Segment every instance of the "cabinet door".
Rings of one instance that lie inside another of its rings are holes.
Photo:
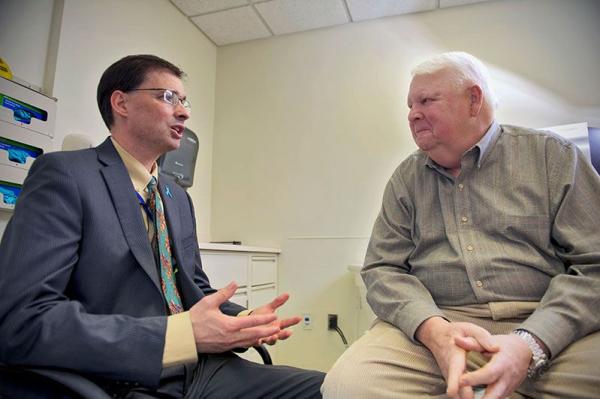
[[[249,292],[249,308],[255,308],[263,305],[273,300],[277,295],[277,290],[275,285],[266,285],[268,286],[251,287],[251,289]]]
[[[248,258],[247,254],[207,252],[201,252],[201,258],[204,270],[208,277],[212,287],[218,289],[223,287],[235,280],[239,287],[246,287],[248,279]]]
[[[277,282],[277,260],[275,256],[259,256],[253,255],[251,258],[251,285],[255,285],[274,284]]]

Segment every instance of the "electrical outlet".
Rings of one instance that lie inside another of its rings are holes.
[[[328,330],[336,330],[338,326],[338,315],[336,314],[328,314]]]
[[[307,313],[305,313],[304,315],[303,313],[302,324],[303,329],[308,330],[312,330],[312,318],[311,314]]]

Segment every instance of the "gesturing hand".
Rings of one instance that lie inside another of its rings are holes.
[[[259,313],[254,312],[249,316],[239,317],[224,315],[218,307],[231,298],[238,287],[234,282],[230,284],[214,293],[203,298],[190,309],[190,315],[197,351],[203,353],[220,353],[236,348],[254,346],[261,338],[270,337],[279,333],[281,329],[277,323],[273,323],[277,318],[273,311],[269,312],[265,310]]]
[[[494,342],[498,345],[499,350],[492,354],[488,353],[486,356],[491,358],[486,365],[476,371],[464,374],[460,379],[460,386],[463,387],[479,385],[487,385],[486,392],[482,399],[488,399],[503,398],[508,396],[523,382],[527,375],[527,370],[532,356],[531,351],[526,343],[520,338],[513,334],[508,335],[496,335],[492,337]],[[486,352],[484,348],[472,339],[457,337],[455,341],[457,345],[468,351]]]
[[[280,331],[269,336],[261,338],[258,342],[258,344],[265,343],[271,345],[275,344],[278,340],[283,340],[289,338],[293,332],[287,328],[300,322],[301,318],[297,316],[286,319],[276,319],[270,324],[278,327]],[[269,303],[260,307],[255,309],[252,313],[252,315],[273,314],[281,306],[286,303],[289,298],[289,294],[285,293],[278,296]]]

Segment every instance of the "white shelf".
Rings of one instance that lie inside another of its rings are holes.
[[[200,242],[199,245],[200,250],[226,251],[241,252],[264,253],[278,254],[281,253],[281,250],[277,248],[271,248],[250,246],[229,244],[207,243]]]

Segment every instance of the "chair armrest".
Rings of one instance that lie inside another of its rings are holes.
[[[272,365],[272,359],[265,345],[261,344],[262,345],[253,346],[253,348],[257,351],[265,365]]]

